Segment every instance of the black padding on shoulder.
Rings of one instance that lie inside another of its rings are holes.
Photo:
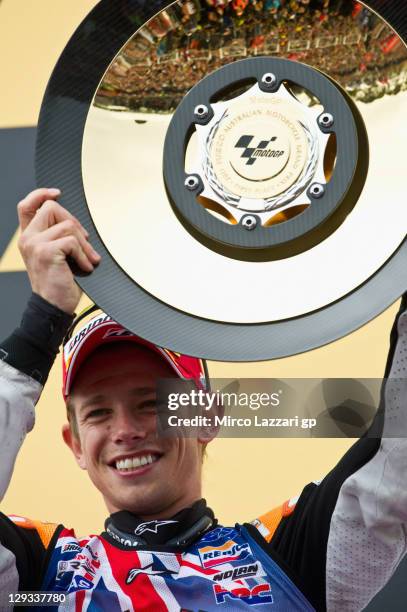
[[[16,564],[19,577],[19,590],[24,591],[31,591],[40,590],[44,571],[44,566],[47,556],[47,550],[44,546],[36,529],[29,529],[20,527],[14,523],[4,514],[0,512],[0,541],[2,545],[13,553],[16,558]],[[60,532],[60,528],[57,528],[56,532]]]

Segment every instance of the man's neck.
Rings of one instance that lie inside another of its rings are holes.
[[[106,520],[104,537],[116,545],[133,548],[161,546],[186,546],[207,531],[218,524],[211,509],[207,507],[205,500],[201,499],[170,516],[166,515],[161,518],[150,518],[151,515],[144,517],[125,510],[114,513]]]
[[[154,513],[148,514],[143,513],[140,517],[145,521],[166,519],[170,518],[174,516],[181,511],[192,506],[196,502],[202,497],[200,496],[198,497],[192,498],[189,500],[179,500],[177,503],[171,504],[159,511]]]
[[[172,501],[166,505],[165,504],[155,508],[152,512],[145,512],[143,507],[139,506],[117,508],[110,503],[106,503],[109,513],[113,514],[124,510],[130,512],[141,519],[145,521],[168,519],[174,516],[179,512],[191,506],[202,498],[201,492],[194,495],[185,496],[177,500]]]

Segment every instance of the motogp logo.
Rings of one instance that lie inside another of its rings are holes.
[[[213,586],[216,602],[218,604],[230,603],[230,600],[242,602],[249,605],[268,604],[272,604],[274,601],[271,592],[271,588],[269,584],[263,584],[257,585],[252,588],[243,586],[237,588],[229,589],[217,584]]]
[[[257,146],[252,146],[254,136],[250,135],[243,135],[238,141],[234,147],[243,149],[241,156],[241,158],[247,158],[246,165],[253,165],[258,158],[266,157],[279,158],[284,154],[284,150],[269,149],[269,145],[277,140],[276,136],[271,137],[269,140],[261,140]]]

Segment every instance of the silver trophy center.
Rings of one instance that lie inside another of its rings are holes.
[[[256,213],[264,227],[278,213],[295,206],[310,204],[312,199],[322,196],[325,190],[324,156],[330,134],[323,132],[321,128],[331,128],[335,119],[327,112],[321,111],[321,107],[310,107],[293,96],[283,83],[276,92],[264,92],[257,83],[244,93],[225,102],[217,102],[212,105],[213,117],[206,125],[196,124],[198,143],[198,153],[190,173],[200,175],[205,188],[200,195],[216,202],[225,208],[239,224],[248,214]],[[210,110],[204,105],[198,105],[195,110],[197,118],[202,119]]]

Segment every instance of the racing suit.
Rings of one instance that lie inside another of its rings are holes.
[[[363,609],[389,579],[406,552],[407,500],[407,466],[406,411],[407,316],[403,304],[392,331],[391,348],[386,371],[387,382],[383,385],[381,405],[373,426],[376,436],[364,436],[348,451],[336,467],[319,483],[311,483],[303,489],[300,496],[248,523],[227,527],[219,525],[203,499],[168,520],[146,522],[127,511],[116,512],[106,520],[104,533],[80,538],[62,525],[42,523],[21,517],[0,515],[0,609],[8,609],[8,594],[18,591],[53,591],[66,594],[66,602],[60,604],[60,610],[199,611],[227,610],[324,611],[356,612]],[[72,318],[33,294],[20,326],[0,347],[0,497],[4,495],[10,480],[16,456],[26,434],[34,425],[34,410],[61,340]]]

